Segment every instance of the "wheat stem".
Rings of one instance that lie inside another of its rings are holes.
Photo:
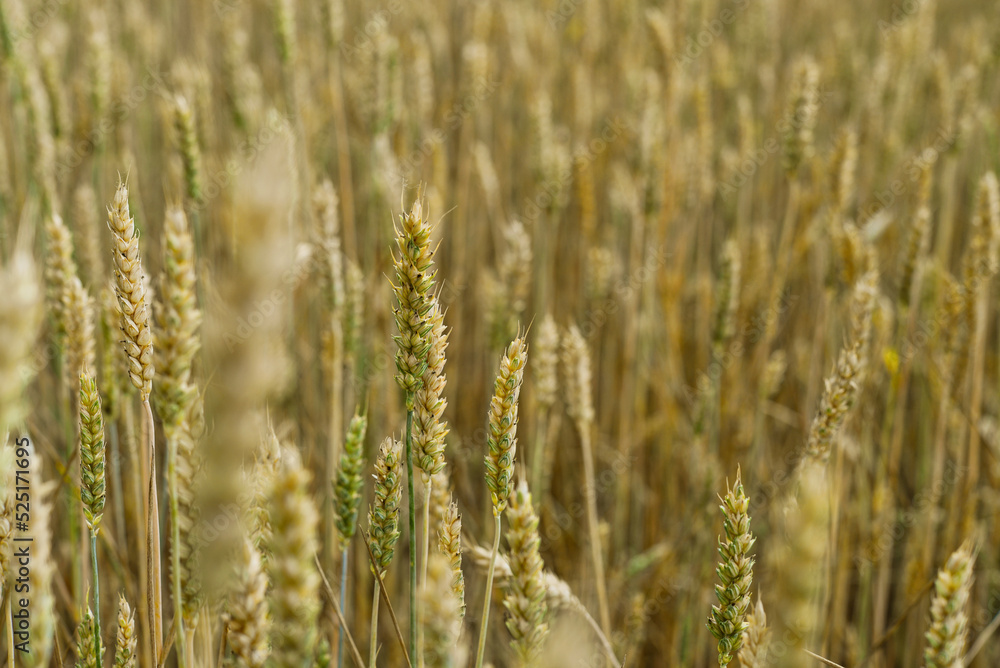
[[[94,634],[95,654],[97,661],[97,666],[103,666],[101,647],[100,606],[100,591],[98,570],[97,549],[97,531],[92,529],[90,533],[90,544],[91,562],[93,574],[94,596],[94,608],[95,612],[94,625]]]
[[[167,443],[168,453],[168,481],[169,507],[171,531],[171,580],[174,609],[174,616],[177,629],[176,633],[178,648],[177,654],[178,668],[187,668],[188,662],[187,645],[188,639],[185,625],[181,581],[179,511],[177,468],[177,443],[172,439]]]
[[[482,668],[484,655],[491,599],[492,590],[501,531],[501,514],[495,514],[495,520],[494,524],[495,536],[491,553],[490,564],[487,575],[487,584],[485,593],[483,610],[477,651],[476,668]]]
[[[379,601],[380,586],[377,576],[374,581],[370,637],[369,668],[376,668],[377,640]]]
[[[346,592],[346,584],[348,572],[348,562],[349,552],[346,546],[342,552],[341,567],[341,574],[339,586],[339,597],[341,610],[346,610],[345,604]],[[344,645],[343,630],[338,626],[338,645],[337,668],[342,668],[344,651]]]
[[[410,632],[409,631],[411,653],[418,653],[417,640],[416,577],[416,537],[413,471],[412,432],[414,409],[414,392],[406,392],[407,416],[405,446],[406,454],[409,534],[409,584],[410,606],[409,610]]]

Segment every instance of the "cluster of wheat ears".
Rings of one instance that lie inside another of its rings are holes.
[[[704,666],[983,667],[1000,664],[1000,317],[993,280],[1000,267],[1000,22],[979,0],[820,3],[785,0],[523,0],[456,2],[2,0],[0,21],[0,667],[263,667]]]

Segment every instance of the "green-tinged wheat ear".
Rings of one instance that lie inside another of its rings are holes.
[[[367,417],[355,414],[350,423],[339,467],[334,482],[334,499],[336,514],[336,525],[342,549],[347,548],[356,531],[358,513],[363,485],[361,472],[364,465],[363,448],[367,425]]]
[[[532,505],[531,497],[525,482],[521,481],[517,489],[511,497],[508,514],[509,524],[506,536],[509,549],[508,558],[512,575],[505,588],[504,605],[508,612],[506,624],[512,638],[512,647],[521,664],[525,666],[533,666],[549,631],[546,591],[543,579],[544,564],[539,553],[540,539],[538,532],[538,518]]]
[[[129,215],[128,191],[124,182],[119,184],[111,204],[108,208],[109,226],[113,234],[113,255],[115,267],[115,286],[120,316],[120,325],[125,337],[123,345],[128,362],[128,374],[133,385],[140,391],[142,400],[146,401],[150,395],[154,373],[153,360],[153,343],[138,241],[133,218]]]
[[[743,642],[738,655],[742,668],[764,668],[767,664],[767,653],[770,637],[765,612],[762,602],[759,597],[755,607],[747,613],[746,619],[747,627],[743,635]]]
[[[451,593],[459,603],[459,615],[464,618],[466,609],[465,598],[465,584],[462,565],[461,530],[462,526],[457,504],[452,501],[448,506],[445,516],[438,529],[438,545],[440,553],[448,559],[448,563],[452,576],[450,587]]]
[[[98,392],[96,380],[90,370],[84,370],[80,375],[80,419],[81,497],[86,522],[92,534],[98,533],[105,505],[105,449],[103,420],[100,397]]]
[[[429,557],[427,569],[427,577],[420,591],[421,608],[423,612],[421,618],[423,645],[423,664],[428,668],[459,668],[466,665],[467,650],[464,644],[459,641],[462,629],[462,613],[460,605],[454,596],[448,595],[452,582],[452,572],[446,556],[433,552]]]
[[[713,344],[718,348],[724,346],[732,337],[735,331],[735,322],[739,301],[739,295],[741,275],[741,264],[738,246],[732,238],[725,242],[722,253],[713,334]]]
[[[184,172],[186,195],[190,201],[196,203],[200,202],[202,197],[201,178],[201,156],[198,142],[194,112],[190,104],[184,96],[178,95],[174,100],[174,121],[178,147],[181,155]]]
[[[556,403],[558,387],[559,337],[559,331],[554,319],[551,314],[547,314],[540,325],[537,337],[533,347],[533,360],[534,398],[540,409],[548,410]]]
[[[488,419],[488,450],[485,459],[487,485],[490,492],[494,516],[499,517],[504,511],[513,490],[513,478],[517,441],[518,404],[524,369],[527,359],[527,347],[523,336],[518,336],[508,346],[502,358],[494,386],[494,394],[491,401]]]
[[[232,665],[241,668],[261,668],[269,656],[268,639],[270,624],[266,595],[268,582],[259,553],[247,537],[238,553],[234,568],[235,580],[229,598],[226,615],[227,641],[233,653]]]
[[[939,571],[935,582],[930,614],[930,629],[925,633],[926,643],[924,654],[925,668],[950,668],[963,665],[963,658],[968,632],[968,604],[972,585],[975,550],[971,541],[966,541],[951,555],[943,568]]]
[[[351,261],[347,261],[345,272],[345,316],[344,341],[345,351],[349,354],[356,355],[360,347],[361,335],[364,322],[364,310],[366,295],[366,286],[364,276],[358,265]]]
[[[429,336],[432,326],[428,319],[432,303],[431,291],[436,273],[433,263],[434,250],[429,246],[432,227],[424,216],[421,201],[417,198],[408,214],[401,215],[396,238],[398,253],[394,258],[396,280],[393,286],[397,302],[394,312],[398,333],[394,338],[398,346],[396,358],[397,382],[409,396],[422,387],[430,342]]]
[[[76,652],[77,658],[76,668],[101,668],[97,655],[94,640],[95,618],[91,610],[88,606],[84,612],[80,624],[78,625],[76,638],[77,646]],[[102,642],[101,652],[103,656],[104,648]]]
[[[269,499],[270,519],[273,531],[269,546],[271,557],[268,561],[268,573],[272,586],[269,599],[272,620],[271,651],[275,665],[284,668],[297,668],[312,659],[317,637],[317,621],[320,610],[320,579],[314,559],[317,548],[318,511],[308,492],[310,475],[302,466],[298,452],[290,447],[282,452],[281,466],[275,478]]]
[[[724,517],[725,540],[719,538],[720,563],[716,571],[720,580],[715,589],[719,604],[713,607],[707,626],[718,642],[718,660],[720,666],[725,666],[732,662],[742,645],[744,633],[748,627],[746,618],[750,603],[750,588],[752,583],[754,559],[750,554],[755,539],[750,530],[749,500],[744,493],[739,470],[734,486],[728,489],[720,507]]]
[[[164,424],[164,430],[169,441],[197,394],[197,389],[191,382],[192,363],[200,347],[198,332],[202,318],[196,299],[195,247],[189,224],[183,210],[176,205],[167,209],[164,221],[164,270],[161,278],[160,303],[156,315],[155,345],[158,380],[154,395],[157,410]]]
[[[414,398],[413,446],[414,463],[427,476],[433,476],[443,470],[445,464],[444,453],[448,426],[442,417],[447,404],[444,394],[446,379],[444,371],[446,350],[448,345],[448,333],[444,325],[444,314],[437,297],[433,297],[426,319],[429,325],[428,340],[427,365],[423,373],[421,386]]]
[[[402,443],[391,438],[386,438],[381,444],[375,467],[374,479],[375,483],[373,503],[369,510],[368,518],[371,547],[375,562],[380,570],[380,575],[384,574],[393,558],[395,545],[399,537],[399,511],[402,494],[402,477],[401,465]]]
[[[23,419],[25,408],[24,389],[35,373],[28,363],[29,356],[34,346],[42,316],[42,291],[37,270],[30,254],[22,248],[18,248],[7,263],[0,267],[0,327],[0,436],[4,435]]]
[[[787,174],[794,175],[802,163],[811,157],[813,149],[813,135],[819,103],[819,71],[815,62],[810,58],[804,58],[795,64],[786,114],[788,119],[787,127],[783,133],[784,153],[784,167]]]
[[[115,668],[135,668],[137,664],[136,652],[138,639],[136,631],[134,614],[123,594],[119,594],[118,623],[114,661]]]

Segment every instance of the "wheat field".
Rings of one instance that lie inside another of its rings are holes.
[[[766,0],[484,0],[423,2],[318,0],[0,0],[0,666],[321,668],[688,667],[987,668],[1000,662],[1000,315],[994,278],[1000,269],[1000,30],[994,3],[977,0],[812,1]]]

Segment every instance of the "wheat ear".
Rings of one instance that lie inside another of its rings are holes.
[[[935,581],[931,611],[930,629],[925,633],[926,643],[924,654],[925,668],[952,668],[964,665],[963,658],[968,632],[968,605],[973,579],[973,566],[975,559],[975,551],[971,541],[965,541],[949,558],[947,562],[939,572]]]
[[[272,587],[270,594],[270,610],[273,621],[271,644],[273,658],[278,666],[301,666],[312,659],[317,639],[316,626],[320,610],[320,578],[314,558],[317,550],[318,513],[308,491],[310,475],[301,465],[298,451],[287,447],[282,453],[281,466],[276,475],[269,499],[270,520],[273,532],[269,545],[271,556],[267,563]]]
[[[226,618],[227,641],[233,652],[233,666],[240,668],[262,668],[269,655],[267,639],[270,626],[266,595],[268,582],[259,553],[249,538],[245,538],[238,554],[234,570],[236,579],[229,600]]]
[[[544,564],[539,553],[540,539],[538,532],[538,519],[533,507],[530,493],[523,479],[510,500],[509,525],[506,533],[509,550],[508,557],[512,575],[505,590],[504,604],[509,614],[506,624],[512,636],[512,647],[522,666],[534,665],[548,632],[548,608],[543,578]]]
[[[134,614],[124,596],[120,594],[119,601],[118,624],[114,662],[115,668],[135,668],[137,660],[137,639]]]
[[[394,555],[395,545],[399,537],[399,511],[401,499],[401,460],[402,444],[392,438],[386,438],[381,444],[375,466],[374,481],[374,499],[368,514],[370,548],[374,562],[371,566],[372,571],[376,576],[374,586],[370,640],[369,667],[375,668],[377,649],[377,634],[380,584],[379,580],[390,564]]]
[[[485,649],[496,556],[499,551],[502,515],[507,506],[513,487],[514,464],[517,442],[518,404],[524,369],[527,359],[527,347],[523,336],[519,334],[508,346],[501,360],[495,383],[489,411],[487,432],[488,450],[485,457],[486,481],[490,492],[494,519],[494,539],[491,562],[487,576],[487,586],[482,615],[475,668],[482,668]]]
[[[90,533],[90,548],[94,593],[94,609],[97,615],[93,620],[93,648],[96,655],[96,665],[101,667],[103,653],[100,637],[100,584],[97,554],[97,540],[106,500],[105,483],[105,453],[104,432],[100,398],[94,376],[86,368],[80,375],[80,429],[81,497],[85,517]]]
[[[750,531],[749,500],[744,493],[739,468],[734,486],[728,489],[721,506],[724,518],[725,542],[720,538],[718,548],[721,560],[716,571],[720,580],[715,589],[719,605],[713,606],[707,626],[718,641],[718,660],[720,666],[725,666],[732,662],[742,645],[744,633],[748,627],[746,617],[750,602],[750,587],[752,583],[754,559],[749,553],[753,546],[755,539]]]

